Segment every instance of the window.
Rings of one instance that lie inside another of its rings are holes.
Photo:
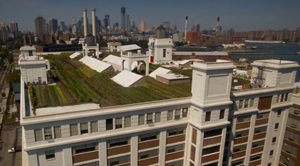
[[[160,122],[161,116],[161,112],[156,112],[155,115],[155,122]]]
[[[145,120],[145,116],[144,118],[145,115],[144,114],[140,114],[139,116],[138,114],[138,125],[142,125],[146,122],[144,122]]]
[[[168,120],[172,120],[173,118],[173,110],[168,110],[167,119]]]
[[[72,153],[75,154],[79,154],[89,152],[94,151],[98,149],[97,146],[97,144],[95,143],[91,143],[93,144],[87,144],[76,146],[72,148]]]
[[[129,116],[125,117],[125,127],[131,127],[131,118],[132,117]]]
[[[153,123],[153,113],[147,113],[147,124],[149,124]]]
[[[237,118],[237,122],[240,123],[245,122],[249,122],[251,119],[251,115],[247,116],[238,116]]]
[[[233,148],[233,152],[237,152],[244,151],[247,149],[247,144],[242,145],[236,146]]]
[[[166,148],[166,154],[171,153],[178,152],[179,151],[183,151],[184,149],[184,144],[181,144],[172,146]]]
[[[158,139],[159,133],[150,133],[152,134],[148,134],[140,135],[139,138],[139,142],[142,142],[152,140]]]
[[[115,128],[117,129],[122,128],[122,118],[116,118],[115,121]]]
[[[112,130],[113,128],[113,119],[106,119],[106,130]]]
[[[45,151],[45,156],[46,160],[55,159],[55,151],[53,150],[49,151]]]
[[[273,137],[272,140],[273,145],[276,141],[276,137]]]
[[[220,112],[219,120],[220,119],[224,119],[225,109],[221,109]]]
[[[282,111],[281,109],[277,111],[277,116],[280,116]]]
[[[205,119],[205,121],[210,121],[211,116],[211,112],[206,112]]]
[[[217,147],[212,147],[204,149],[203,148],[202,155],[204,155],[214,153],[219,151],[220,147],[221,146],[215,146]]]
[[[188,108],[183,108],[182,111],[182,116],[183,118],[187,117],[188,112]]]
[[[265,141],[263,140],[255,142],[252,143],[252,148],[264,146]]]
[[[250,101],[250,107],[253,107],[254,105],[254,98],[251,98]]]
[[[55,126],[54,129],[54,137],[57,138],[61,138],[61,127],[59,126]]]
[[[222,131],[222,129],[214,129],[216,130],[205,131],[204,135],[204,139],[205,138],[216,136],[221,135]]]
[[[109,148],[121,146],[128,145],[129,143],[129,139],[128,138],[125,138],[121,139],[111,140],[107,142],[107,147]]]
[[[243,105],[243,100],[239,100],[239,109],[242,109]]]
[[[86,122],[84,123],[80,123],[80,134],[84,134],[88,133],[88,123]]]
[[[52,138],[52,130],[49,126],[49,128],[44,128],[44,136],[45,140],[53,139]]]
[[[265,119],[269,117],[269,113],[267,112],[265,113],[261,113],[257,114],[257,119]]]
[[[276,123],[275,125],[275,129],[278,129],[279,125],[279,123]]]
[[[273,156],[273,150],[271,150],[269,154],[271,156]]]
[[[126,155],[128,156],[124,156],[108,159],[107,162],[108,164],[106,165],[111,166],[121,165],[124,164],[125,166],[125,163],[130,163],[130,155]]]
[[[163,49],[163,58],[167,57],[166,56],[166,49]]]
[[[71,136],[78,135],[78,127],[77,123],[75,124],[70,124],[70,134]]]
[[[34,132],[35,137],[35,141],[42,141],[43,139],[42,134],[42,130],[40,129],[35,129]]]
[[[180,118],[180,109],[176,109],[175,112],[175,120],[179,120]]]
[[[90,124],[91,132],[93,133],[94,132],[98,132],[98,121],[91,121]]]
[[[248,108],[249,100],[250,99],[246,99],[244,103],[244,108]]]
[[[250,161],[252,161],[257,160],[261,158],[261,154],[253,156],[250,157]]]
[[[167,136],[171,136],[183,134],[185,131],[184,129],[180,128],[178,129],[171,129],[167,131]]]
[[[284,101],[288,101],[288,93],[286,93],[285,96]]]
[[[154,149],[156,150],[144,151],[146,152],[141,152],[138,154],[138,158],[139,160],[153,157],[158,156],[158,149]]]

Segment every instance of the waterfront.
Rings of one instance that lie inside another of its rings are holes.
[[[253,60],[260,59],[277,59],[295,61],[299,63],[300,65],[300,53],[299,55],[300,49],[300,45],[298,44],[277,44],[257,43],[246,43],[246,47],[255,47],[258,49],[251,50],[247,50],[247,52],[240,52],[230,53],[229,57],[233,59],[240,58],[247,58],[251,63]],[[300,67],[297,72],[296,81],[299,82],[300,80]]]

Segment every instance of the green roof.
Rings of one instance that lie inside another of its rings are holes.
[[[127,104],[150,101],[166,99],[185,97],[191,96],[191,82],[171,85],[167,85],[159,82],[148,76],[144,77],[145,85],[142,86],[125,88],[114,82],[110,78],[114,76],[117,73],[98,73],[79,61],[70,59],[68,54],[62,54],[60,55],[49,55],[44,58],[50,59],[49,60],[54,69],[51,69],[48,73],[48,78],[53,78],[58,81],[54,84],[42,85],[33,85],[30,91],[30,95],[34,96],[36,100],[36,107],[43,107],[63,105],[69,105],[92,102],[99,103],[101,107],[108,106]],[[152,66],[153,68],[158,66]]]

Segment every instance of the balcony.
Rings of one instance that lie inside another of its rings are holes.
[[[215,154],[209,155],[202,157],[201,162],[202,163],[204,163],[217,160],[219,159],[219,153]]]
[[[245,156],[246,152],[247,151],[242,151],[240,152],[234,152],[232,155],[232,159],[240,158],[241,157]]]
[[[159,146],[159,140],[150,140],[152,141],[140,142],[138,145],[138,149],[141,150],[155,147]]]
[[[130,145],[124,145],[126,146],[122,146],[110,148],[107,150],[107,156],[111,156],[121,154],[130,152]]]
[[[158,163],[158,157],[157,156],[155,157],[144,159],[139,160],[138,163],[139,166],[145,166],[154,164]]]
[[[206,146],[219,143],[221,142],[221,138],[223,137],[219,136],[217,137],[211,138],[207,138],[203,140],[203,146]]]
[[[184,157],[184,151],[178,151],[180,152],[176,152],[168,154],[165,156],[167,158],[165,160],[167,161],[177,159]]]
[[[258,126],[263,124],[267,124],[268,123],[268,119],[257,119],[255,123],[255,126]]]
[[[184,141],[185,140],[185,136],[186,135],[182,134],[180,135],[179,135],[167,137],[167,139],[166,143],[169,144],[180,142]]]
[[[244,143],[248,141],[248,137],[241,137],[243,138],[238,138],[234,139],[234,144],[239,144]]]
[[[256,134],[253,136],[253,140],[255,140],[265,138],[266,134],[267,133],[258,133],[260,134]]]
[[[258,153],[263,151],[264,147],[265,146],[260,146],[258,147],[252,148],[251,150],[251,154],[253,154]]]
[[[236,130],[247,128],[251,127],[250,126],[250,122],[244,122],[240,123],[237,123],[236,126]]]
[[[73,163],[77,163],[91,160],[98,159],[99,155],[98,151],[92,151],[94,152],[90,152],[79,154],[77,154],[73,156]]]

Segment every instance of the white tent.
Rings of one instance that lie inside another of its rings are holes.
[[[171,70],[164,68],[160,67],[158,68],[151,73],[150,74],[149,76],[155,79],[156,79],[156,75],[161,74],[167,74],[171,72]]]
[[[100,73],[106,70],[111,67],[111,65],[96,59],[88,56],[85,56],[78,61],[80,61],[91,68],[91,69],[95,70]]]
[[[121,72],[112,78],[113,81],[124,87],[129,87],[141,79],[142,79],[143,76],[139,75],[129,71],[125,70]]]
[[[107,63],[112,65],[115,70],[120,71],[121,71],[122,67],[122,61],[121,57],[113,55],[110,54],[110,55],[103,59],[103,61]],[[134,62],[131,67],[131,70],[135,68],[136,66],[137,68],[137,62]],[[125,69],[128,70],[127,68],[128,64],[128,61],[125,61],[124,64]]]
[[[135,44],[129,44],[131,45],[126,45],[120,46],[120,51],[125,51],[138,50],[142,48]]]
[[[80,55],[82,53],[78,52],[74,52],[74,53],[70,55],[70,58],[73,59]]]

